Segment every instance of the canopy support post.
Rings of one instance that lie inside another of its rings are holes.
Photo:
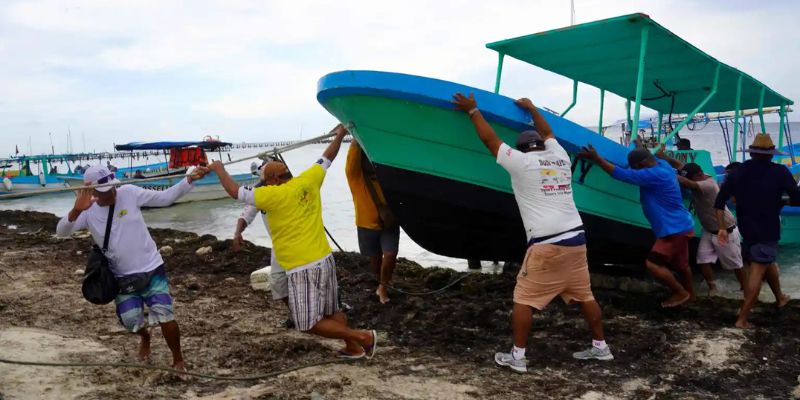
[[[626,127],[627,131],[631,131],[632,129],[632,125],[631,114],[630,105],[631,103],[629,99],[626,99],[625,108],[626,106],[626,121],[627,125]],[[625,137],[627,132],[623,132],[623,137]],[[628,144],[630,143],[629,141]]]
[[[765,86],[762,85],[760,95],[758,112],[759,116],[761,129],[761,133],[766,133],[764,118],[763,113],[763,106],[765,94]]]
[[[603,125],[603,120],[604,102],[605,90],[601,88],[600,93],[600,109],[599,114],[598,129],[598,133],[602,136],[604,136]]]
[[[671,133],[664,138],[661,142],[663,144],[673,137],[686,125],[690,122],[693,118],[712,97],[716,94],[718,87],[721,66],[719,63],[716,68],[715,74],[711,90],[707,96],[688,114],[684,120],[680,122],[678,126],[673,129]]]
[[[503,53],[498,53],[498,63],[496,75],[496,80],[495,84],[494,93],[499,94],[500,85],[502,73],[504,57],[506,55]]]
[[[632,124],[631,139],[632,143],[637,138],[642,97],[644,73],[647,45],[649,33],[649,25],[644,24],[641,31],[640,50],[638,64],[636,88],[636,92],[633,121],[635,121],[636,130]]]
[[[662,128],[663,122],[662,124],[663,117],[663,113],[659,111],[658,114],[658,124],[657,139],[660,140],[662,132]]]
[[[562,118],[575,106],[577,98],[577,93],[578,81],[574,79],[573,84],[573,96],[571,104],[568,107],[565,111],[560,114],[560,118],[561,116]]]
[[[779,150],[783,148],[784,142],[784,131],[785,109],[785,103],[781,103],[781,104],[779,112],[780,121],[779,126],[779,141],[778,148]]]
[[[738,151],[739,125],[740,106],[741,98],[741,92],[743,77],[744,76],[740,74],[737,81],[736,98],[735,103],[734,126],[733,148],[732,161],[735,162],[737,161]]]

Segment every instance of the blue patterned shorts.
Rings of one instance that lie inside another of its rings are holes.
[[[173,321],[174,317],[173,300],[169,292],[168,280],[165,274],[159,273],[152,276],[148,286],[132,294],[119,294],[115,300],[117,315],[121,324],[130,332],[137,332],[146,327],[144,320],[144,305],[146,304],[148,308],[148,325],[155,325]]]

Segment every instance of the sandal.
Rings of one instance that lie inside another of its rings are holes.
[[[372,345],[366,346],[364,346],[365,354],[367,359],[371,359],[375,356],[377,349],[377,340],[378,338],[377,333],[374,329],[370,332],[372,333],[373,341]]]
[[[366,357],[366,351],[356,355],[357,354],[350,354],[343,350],[338,350],[337,353],[337,358],[341,359],[350,360],[354,360],[361,359],[365,357]]]

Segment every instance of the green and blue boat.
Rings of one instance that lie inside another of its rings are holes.
[[[643,14],[633,14],[491,43],[486,46],[500,54],[494,92],[436,79],[396,73],[372,71],[342,71],[325,75],[318,83],[318,101],[341,122],[351,125],[351,132],[361,143],[374,166],[386,197],[406,233],[421,246],[434,253],[452,257],[491,260],[517,260],[524,254],[526,238],[507,172],[501,168],[479,140],[469,119],[450,104],[454,92],[473,93],[483,114],[504,142],[513,144],[518,133],[531,127],[531,116],[514,105],[513,99],[499,94],[504,57],[508,56],[573,79],[573,101],[561,115],[542,111],[563,146],[573,158],[574,198],[587,230],[590,257],[597,262],[621,263],[637,261],[655,240],[642,211],[637,188],[614,180],[594,165],[574,156],[583,147],[590,144],[613,163],[625,167],[628,148],[603,136],[603,107],[606,91],[626,99],[628,121],[639,121],[642,105],[659,113],[657,133],[662,143],[667,143],[699,113],[734,111],[733,121],[738,121],[740,110],[758,109],[762,131],[764,107],[778,107],[781,120],[779,142],[783,147],[786,110],[793,102],[752,77],[709,56]],[[600,89],[600,110],[597,132],[564,118],[576,103],[579,83]],[[800,243],[800,208],[786,207],[783,213],[783,243]],[[674,156],[698,163],[709,175],[717,175],[708,150],[673,151]],[[668,130],[660,123],[668,114],[685,114],[684,120]],[[734,122],[732,149],[738,149],[739,124]]]

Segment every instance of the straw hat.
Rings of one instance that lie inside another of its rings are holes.
[[[775,146],[769,134],[765,133],[760,133],[755,136],[753,141],[748,150],[745,150],[746,152],[759,154],[780,155],[788,155],[775,149]]]

